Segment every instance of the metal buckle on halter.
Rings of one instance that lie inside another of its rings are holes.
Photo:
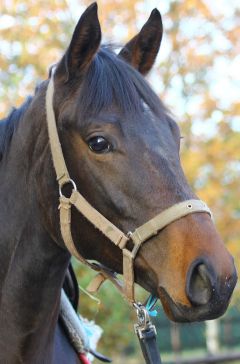
[[[124,254],[127,255],[134,260],[141,246],[141,244],[136,244],[134,240],[132,238],[133,233],[130,230],[126,235],[130,242],[131,241],[133,245],[130,249],[130,247],[125,247],[124,245],[123,249],[124,247]],[[125,244],[126,246],[126,241]]]
[[[138,323],[134,325],[134,330],[135,332],[141,340],[143,337],[143,332],[147,330],[153,330],[156,336],[157,334],[156,329],[155,327],[150,320],[148,312],[144,305],[140,303],[133,303],[133,306],[136,310],[138,321]]]
[[[69,179],[69,180],[60,185],[59,186],[59,193],[60,197],[63,197],[64,195],[62,191],[62,189],[65,185],[70,184],[72,185],[72,189],[73,191],[77,191],[77,188],[75,182],[71,179]]]

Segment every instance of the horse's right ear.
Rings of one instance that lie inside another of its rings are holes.
[[[93,3],[87,8],[80,18],[76,27],[73,34],[72,39],[68,48],[62,59],[58,65],[56,71],[56,75],[64,78],[65,82],[74,77],[78,76],[88,68],[90,64],[100,45],[101,39],[101,30],[98,18],[97,11],[97,4]]]

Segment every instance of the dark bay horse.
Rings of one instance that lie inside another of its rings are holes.
[[[77,25],[66,53],[56,66],[55,75],[54,111],[65,161],[78,189],[87,200],[106,217],[123,231],[127,233],[172,205],[190,199],[197,198],[189,186],[181,168],[179,156],[180,134],[178,126],[143,77],[152,67],[160,46],[162,35],[162,25],[160,13],[155,9],[139,34],[126,44],[118,55],[107,47],[100,47],[101,31],[97,15],[97,7],[94,3],[84,12]],[[0,123],[0,249],[0,364],[78,363],[78,359],[58,324],[60,294],[70,257],[60,234],[58,207],[58,188],[50,150],[46,119],[45,98],[49,79],[39,85],[34,94],[18,109],[14,109],[8,117]],[[237,279],[233,261],[223,244],[208,213],[198,212],[178,219],[161,230],[159,234],[146,241],[139,251],[134,265],[135,281],[147,290],[160,298],[169,318],[176,321],[192,321],[216,318],[224,313],[227,307]],[[118,273],[122,273],[122,251],[112,244],[79,213],[73,209],[72,218],[72,234],[78,250],[86,259],[96,260]]]

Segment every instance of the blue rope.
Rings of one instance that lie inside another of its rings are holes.
[[[149,316],[154,317],[158,316],[157,315],[157,310],[155,310],[153,309],[158,299],[156,296],[152,295],[150,295],[147,301],[146,306],[145,306],[147,311],[148,311]]]

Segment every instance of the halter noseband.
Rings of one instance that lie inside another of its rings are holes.
[[[187,200],[174,205],[159,214],[144,224],[139,227],[132,233],[125,234],[88,203],[86,199],[80,194],[74,182],[70,177],[66,166],[58,134],[55,116],[53,108],[54,80],[54,71],[53,69],[48,86],[46,96],[46,109],[48,130],[51,150],[53,162],[59,186],[59,192],[60,227],[63,240],[69,252],[82,262],[99,273],[90,285],[88,289],[95,292],[106,279],[110,279],[128,301],[131,303],[135,302],[134,285],[134,261],[141,246],[144,242],[153,236],[158,234],[159,231],[171,223],[189,214],[197,212],[207,212],[211,217],[211,211],[203,201],[195,199]],[[77,250],[72,238],[71,229],[71,207],[72,205],[96,228],[100,231],[112,242],[122,250],[123,256],[123,272],[124,284],[117,279],[116,273],[101,265],[87,261]],[[64,185],[69,183],[73,185],[72,193],[69,199],[62,194],[62,189]],[[125,245],[131,240],[133,244],[133,249],[129,250]]]

